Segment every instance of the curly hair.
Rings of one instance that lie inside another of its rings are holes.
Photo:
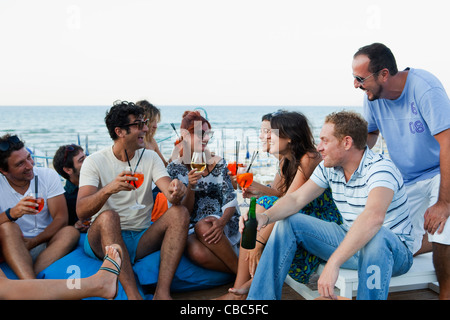
[[[125,126],[130,122],[128,115],[133,115],[137,118],[144,115],[144,111],[143,108],[131,102],[117,100],[113,104],[109,111],[106,112],[105,121],[110,136],[113,140],[117,140],[119,138],[115,132],[115,127],[122,127],[127,129],[127,133],[129,133],[130,128]]]

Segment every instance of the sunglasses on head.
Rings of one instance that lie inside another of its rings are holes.
[[[67,157],[69,152],[73,152],[77,146],[78,145],[72,144],[70,145],[66,145],[65,148],[65,153],[64,155],[63,164],[66,164]]]
[[[8,151],[12,145],[18,144],[20,141],[20,139],[16,136],[18,135],[14,135],[7,138],[7,140],[1,142],[0,145],[0,150],[3,152]]]

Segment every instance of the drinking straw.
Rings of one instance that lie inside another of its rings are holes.
[[[238,141],[236,141],[236,155],[235,153],[236,161],[236,174],[237,176],[238,166],[238,160],[239,150],[239,146],[240,142]]]
[[[131,169],[131,166],[127,152],[126,148],[125,151],[125,152],[128,164]]]
[[[247,170],[247,174],[248,173],[253,163],[253,162],[255,159],[259,151],[254,151],[252,157],[251,161]]]
[[[143,150],[139,158],[134,171],[135,173],[139,164],[143,154],[145,150],[145,148],[143,148]]]
[[[37,199],[38,196],[38,177],[39,176],[35,175],[35,195]]]
[[[180,137],[178,133],[174,124],[175,123],[170,123],[170,124],[175,132],[178,138],[179,140],[180,138]]]
[[[249,159],[250,158],[249,147],[249,138],[247,135],[246,139],[247,137],[246,144],[246,155],[245,159]]]

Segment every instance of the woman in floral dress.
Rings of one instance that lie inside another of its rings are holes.
[[[239,243],[240,239],[239,226],[239,213],[236,193],[232,185],[228,172],[226,160],[208,152],[207,145],[213,134],[210,123],[197,111],[186,111],[183,115],[180,130],[182,138],[180,156],[168,165],[167,170],[172,179],[178,179],[187,185],[188,189],[182,204],[187,207],[191,215],[191,225],[187,245],[187,255],[195,263],[203,267],[219,271],[233,273],[237,273]],[[193,151],[205,152],[207,165],[205,170],[201,172],[191,169],[191,155]],[[199,191],[191,190],[198,185]]]

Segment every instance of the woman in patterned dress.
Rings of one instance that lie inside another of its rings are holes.
[[[210,123],[197,111],[185,111],[179,130],[182,136],[180,156],[168,165],[167,170],[172,179],[178,179],[187,185],[188,189],[182,204],[187,207],[191,215],[191,224],[186,251],[189,258],[195,263],[203,267],[214,270],[232,273],[236,273],[238,261],[237,251],[239,247],[240,235],[238,228],[240,214],[238,208],[237,197],[229,176],[226,161],[208,151],[207,145],[213,134]],[[203,151],[206,155],[207,165],[205,170],[199,173],[190,169],[191,155],[193,151]],[[202,190],[198,191],[191,190],[197,185]]]
[[[271,188],[279,194],[273,196],[274,192],[268,192],[261,186],[251,186],[248,190],[244,190],[244,196],[258,196],[256,212],[263,212],[269,207],[281,196],[296,190],[307,181],[314,170],[322,159],[316,149],[313,136],[306,117],[301,113],[297,112],[279,111],[274,113],[269,117],[263,117],[260,139],[268,142],[268,151],[279,160],[278,171]],[[222,299],[245,299],[258,263],[274,225],[274,223],[258,232],[256,248],[252,250],[240,249],[238,271],[233,288],[229,288],[229,293],[219,298]],[[308,279],[311,272],[319,262],[316,256],[312,257],[303,249],[299,248],[297,255],[292,267],[296,280]],[[331,193],[328,191],[306,207],[304,213],[314,215],[320,215],[327,219],[329,213],[333,216],[340,216],[331,198]],[[270,127],[267,127],[266,121],[270,121]]]

